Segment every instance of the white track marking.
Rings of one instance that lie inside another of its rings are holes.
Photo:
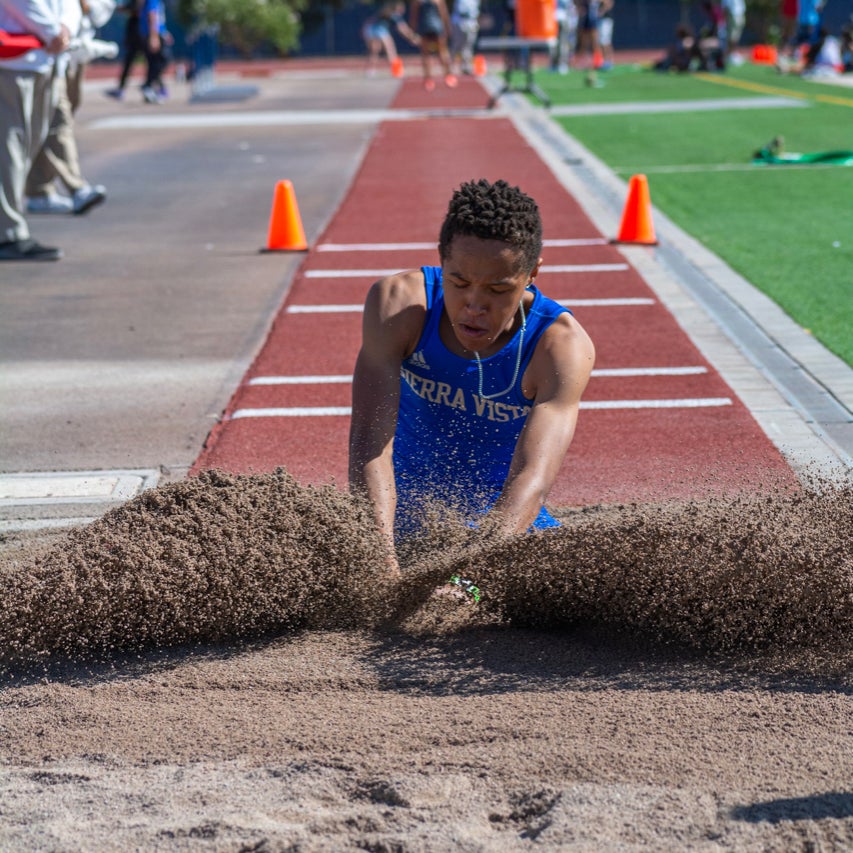
[[[726,397],[718,398],[701,398],[667,399],[594,401],[580,402],[580,409],[596,409],[600,410],[611,409],[661,409],[684,408],[717,407],[732,405],[733,399]]]
[[[319,252],[387,251],[426,250],[433,250],[437,248],[437,242],[401,242],[397,243],[323,243],[314,248]],[[564,239],[544,239],[543,248],[593,246],[605,245],[609,242],[603,238],[568,238]]]
[[[706,374],[709,370],[703,366],[684,366],[680,367],[615,368],[609,368],[596,369],[592,370],[592,376],[600,378],[617,377],[640,377],[699,375]],[[352,380],[352,375],[300,375],[296,376],[261,376],[252,378],[245,384],[259,386],[294,385],[331,384],[349,384]]]
[[[711,173],[732,172],[750,172],[754,174],[780,174],[795,170],[806,169],[810,171],[826,169],[839,169],[839,164],[823,163],[810,163],[758,164],[748,163],[697,164],[673,165],[638,167],[614,167],[614,172],[631,175],[640,172],[647,174]]]
[[[432,117],[457,117],[487,120],[506,117],[506,112],[499,106],[493,110],[478,108],[432,109],[361,109],[254,111],[217,113],[211,112],[199,112],[176,114],[115,115],[97,119],[87,123],[90,128],[102,130],[150,130],[184,128],[257,127],[363,124],[373,125],[385,121],[401,121],[426,120]],[[798,99],[750,97],[742,98],[663,102],[644,102],[580,105],[560,105],[550,108],[553,116],[638,113],[678,112],[714,109],[749,109],[775,107],[807,107],[809,102]]]
[[[383,269],[321,269],[307,270],[304,274],[305,278],[315,279],[322,278],[354,278],[363,277],[378,278],[396,274],[400,272],[399,268],[385,268]],[[554,265],[544,265],[540,267],[539,273],[573,273],[596,272],[611,272],[624,271],[629,268],[627,263],[612,263],[610,264]]]
[[[238,409],[231,415],[231,419],[266,417],[272,417],[347,416],[351,415],[351,407],[330,407],[300,407],[278,408],[250,408]]]
[[[681,367],[635,368],[625,368],[595,369],[591,372],[593,377],[612,377],[667,376],[699,375],[708,373],[708,369],[703,366],[687,366]]]
[[[352,380],[352,375],[304,375],[302,376],[267,376],[255,377],[249,380],[248,385],[292,385],[335,384],[349,384]]]
[[[556,116],[582,116],[675,113],[706,111],[779,108],[803,108],[809,105],[807,101],[791,97],[745,97],[741,98],[721,98],[686,101],[643,101],[623,103],[568,105],[557,105],[550,108],[550,114]]]
[[[651,399],[641,400],[583,401],[579,404],[581,409],[594,410],[658,409],[717,407],[733,405],[730,397],[718,398]],[[270,417],[303,417],[350,416],[351,407],[288,407],[286,408],[246,408],[238,409],[231,415],[231,419]]]
[[[329,304],[327,305],[292,305],[287,307],[286,312],[288,314],[338,313],[348,313],[363,312],[363,304]]]

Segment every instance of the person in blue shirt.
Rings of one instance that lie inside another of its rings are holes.
[[[140,35],[144,42],[147,67],[146,79],[141,90],[145,102],[154,104],[161,103],[167,93],[162,77],[169,62],[169,47],[173,41],[166,25],[166,12],[163,0],[143,0],[140,12],[139,25]]]
[[[415,533],[423,519],[418,515],[437,500],[477,527],[487,514],[490,528],[507,535],[559,524],[543,507],[574,434],[580,402],[594,363],[594,344],[570,312],[537,290],[533,282],[541,264],[542,224],[536,201],[506,182],[481,180],[464,183],[453,193],[437,245],[442,266],[403,271],[376,281],[368,292],[363,315],[362,343],[353,377],[349,475],[351,491],[367,497],[388,547],[389,572],[398,574],[394,540]]]

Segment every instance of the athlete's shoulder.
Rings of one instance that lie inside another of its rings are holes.
[[[425,307],[426,303],[424,271],[420,269],[410,269],[386,276],[376,281],[369,291],[365,307],[366,311],[378,311],[381,316],[386,317],[393,316],[409,308],[416,307]]]

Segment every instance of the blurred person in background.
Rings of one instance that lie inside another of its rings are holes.
[[[410,12],[410,25],[417,33],[420,39],[420,46],[423,70],[423,82],[425,90],[434,91],[435,83],[432,76],[433,57],[437,58],[444,74],[444,83],[451,88],[458,86],[458,81],[451,69],[448,37],[450,30],[450,18],[445,0],[413,0]]]
[[[367,19],[362,27],[361,33],[368,51],[367,66],[367,76],[375,75],[378,58],[384,52],[394,76],[402,76],[402,64],[399,59],[394,40],[394,30],[415,46],[419,46],[419,38],[405,22],[405,3],[401,0],[390,0],[381,5],[378,11]]]
[[[602,59],[601,70],[605,71],[611,69],[614,65],[613,42],[613,33],[614,27],[613,10],[615,3],[611,2],[608,6],[602,8],[599,23],[599,40]]]
[[[95,30],[107,23],[115,8],[114,0],[79,0],[83,16],[76,46],[69,52],[66,73],[56,77],[56,104],[47,138],[32,165],[26,184],[27,213],[63,213],[82,214],[106,200],[106,189],[101,185],[93,186],[83,177],[80,166],[74,127],[74,117],[82,101],[83,80],[88,63],[97,56],[116,56],[118,52],[117,44],[94,39]],[[57,195],[54,184],[58,179],[69,195]]]
[[[142,89],[143,97],[146,103],[155,104],[162,103],[168,95],[163,76],[170,59],[169,50],[173,40],[166,26],[166,10],[163,0],[143,0],[139,22],[140,33],[144,42],[147,67],[147,74]]]
[[[450,45],[451,63],[456,72],[466,74],[473,74],[473,58],[475,46],[479,32],[480,0],[455,0],[451,17],[451,41]]]
[[[556,0],[555,19],[557,26],[557,34],[556,41],[550,55],[550,70],[561,74],[568,73],[577,38],[578,18],[578,11],[574,0]]]
[[[106,91],[107,95],[121,101],[133,65],[137,58],[145,54],[145,45],[140,32],[140,15],[142,0],[130,0],[118,7],[117,12],[127,15],[124,37],[124,57],[122,69],[117,87]]]

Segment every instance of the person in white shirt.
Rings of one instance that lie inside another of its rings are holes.
[[[57,77],[65,73],[67,58],[64,54],[70,46],[72,35],[79,32],[82,18],[79,0],[0,0],[0,29],[13,34],[31,34],[39,39],[42,46],[16,56],[0,58],[0,125],[2,136],[0,147],[0,261],[58,260],[62,255],[61,249],[44,246],[32,239],[24,213],[24,188],[31,166],[46,139],[57,100]]]
[[[452,63],[464,74],[472,74],[474,49],[479,32],[480,0],[455,0],[451,17],[451,39],[450,48]]]
[[[80,47],[71,51],[65,75],[57,77],[57,102],[47,139],[33,164],[26,185],[27,213],[42,213],[83,214],[104,201],[106,197],[106,189],[101,185],[91,185],[81,172],[74,126],[74,116],[81,103],[85,71],[92,55],[118,55],[118,45],[94,39],[95,29],[107,23],[115,8],[115,0],[79,0],[83,17],[78,39]],[[54,192],[54,184],[58,179],[69,195],[60,195]]]

